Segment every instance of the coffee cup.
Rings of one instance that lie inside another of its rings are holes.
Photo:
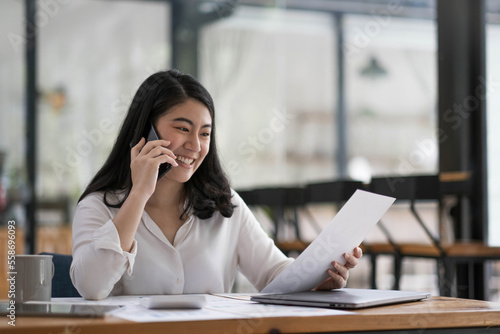
[[[54,265],[52,261],[52,255],[15,255],[15,301],[21,303],[29,301],[51,301],[52,280],[54,273]]]

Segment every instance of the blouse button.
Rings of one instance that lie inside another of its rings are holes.
[[[180,279],[176,279],[176,283],[179,284],[181,283],[181,280]]]

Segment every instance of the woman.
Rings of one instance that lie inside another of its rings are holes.
[[[89,299],[102,299],[110,295],[203,293],[214,292],[230,292],[238,269],[242,272],[257,289],[261,290],[288,265],[293,261],[282,254],[263,230],[241,198],[232,190],[220,164],[215,143],[215,112],[211,96],[201,84],[190,76],[173,70],[154,74],[142,84],[135,95],[114,146],[107,160],[81,196],[75,214],[73,225],[73,261],[70,272],[73,283],[83,297]],[[347,261],[344,266],[335,263],[329,272],[330,278],[318,287],[331,289],[345,286],[349,268],[355,267],[362,252],[357,247],[353,253],[344,255]],[[157,131],[158,140],[145,140],[153,129]],[[165,175],[159,175],[158,170],[168,164],[172,166]]]

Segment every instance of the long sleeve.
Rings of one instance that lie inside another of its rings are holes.
[[[102,194],[96,193],[88,196],[79,203],[76,210],[73,223],[73,260],[70,271],[71,280],[79,292],[85,299],[102,299],[107,297],[124,274],[131,275],[133,271],[134,263],[137,250],[137,244],[135,239],[131,252],[125,252],[121,249],[119,236],[112,219],[116,210],[107,207],[102,200]]]
[[[192,215],[177,231],[173,244],[169,242],[157,224],[144,212],[137,230],[131,252],[122,252],[118,233],[112,220],[118,209],[107,207],[103,201],[103,195],[99,193],[89,195],[79,203],[76,210],[73,225],[73,261],[70,272],[73,283],[82,296],[87,299],[103,299],[110,295],[202,293],[227,293],[231,291],[237,269],[241,271],[257,289],[261,290],[294,260],[285,256],[274,244],[273,240],[266,234],[250,210],[237,193],[233,192],[233,203],[236,207],[231,218],[225,218],[218,212],[208,219],[201,219]]]
[[[238,206],[234,213],[238,216],[233,218],[241,220],[241,226],[238,243],[238,262],[240,270],[259,291],[263,289],[268,284],[289,265],[295,260],[288,258],[275,246],[274,242],[265,232],[248,207],[238,195],[234,193],[233,202]]]

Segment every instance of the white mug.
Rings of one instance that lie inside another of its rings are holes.
[[[15,255],[15,301],[20,303],[30,301],[51,301],[52,280],[54,273],[54,265],[52,261],[52,255]]]

